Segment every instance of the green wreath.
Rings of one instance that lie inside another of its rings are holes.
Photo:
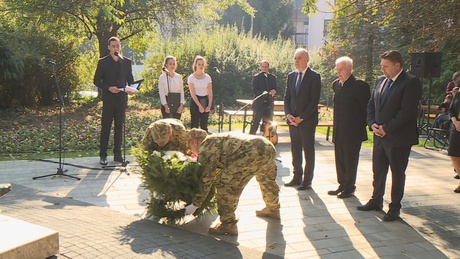
[[[176,225],[182,222],[185,214],[185,206],[191,203],[196,194],[202,192],[204,188],[202,181],[203,171],[204,165],[200,164],[193,158],[178,151],[154,151],[150,153],[141,147],[138,147],[133,149],[135,158],[142,170],[142,174],[143,186],[151,192],[151,199],[148,205],[148,216],[152,216],[154,220],[160,221],[166,224]],[[214,198],[215,190],[215,186],[213,185],[208,195],[200,207],[193,215],[200,216],[207,212],[212,214],[216,213],[217,209],[216,203]]]

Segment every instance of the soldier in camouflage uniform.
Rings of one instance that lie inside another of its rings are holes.
[[[276,151],[272,143],[265,138],[258,136],[244,134],[226,133],[219,133],[208,136],[201,130],[193,129],[188,132],[189,146],[194,153],[198,152],[198,162],[202,163],[205,167],[204,176],[202,180],[204,184],[204,192],[196,195],[191,205],[186,206],[186,214],[193,214],[203,201],[209,192],[212,185],[215,184],[217,192],[216,196],[221,223],[215,227],[209,229],[209,233],[214,234],[223,234],[238,235],[235,213],[241,193],[249,181],[255,176],[260,186],[266,207],[260,211],[256,211],[256,215],[260,217],[270,217],[280,219],[279,187],[276,182],[276,176],[277,172],[276,163]]]
[[[174,119],[160,119],[150,124],[145,133],[142,143],[144,149],[150,152],[154,150],[158,151],[162,150],[167,151],[176,151],[185,152],[187,148],[187,134],[186,130],[180,120]]]

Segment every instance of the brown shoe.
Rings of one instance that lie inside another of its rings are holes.
[[[261,210],[256,211],[256,216],[261,217],[268,217],[276,219],[280,219],[280,211],[279,209],[275,210],[271,210],[267,208],[264,208]]]
[[[238,235],[238,231],[237,224],[235,223],[231,224],[225,223],[221,223],[216,226],[208,229],[208,232],[213,235]]]

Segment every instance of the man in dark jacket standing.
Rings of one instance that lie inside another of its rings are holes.
[[[260,63],[260,72],[253,77],[252,82],[253,87],[254,97],[255,98],[267,91],[266,96],[262,96],[253,102],[252,108],[254,112],[250,130],[250,134],[256,134],[258,128],[262,118],[262,124],[260,128],[262,135],[265,129],[265,122],[273,120],[273,112],[271,108],[271,103],[276,94],[277,88],[276,77],[269,73],[269,62],[263,59]]]
[[[357,209],[362,211],[381,210],[383,206],[383,198],[385,191],[386,178],[390,166],[392,173],[391,202],[389,206],[389,210],[383,218],[384,221],[392,221],[397,219],[400,215],[401,203],[404,193],[405,181],[405,173],[409,160],[410,153],[412,145],[418,144],[418,131],[417,127],[418,105],[422,95],[422,86],[419,79],[403,70],[403,62],[402,55],[397,51],[391,50],[381,54],[381,69],[385,75],[379,77],[374,85],[374,89],[368,104],[367,115],[367,123],[374,134],[373,157],[373,195],[367,204],[358,206]]]
[[[348,57],[340,57],[335,61],[337,73],[339,78],[332,83],[334,94],[333,101],[334,103],[333,134],[337,179],[339,185],[337,189],[328,192],[329,195],[337,195],[338,198],[347,198],[353,195],[356,188],[355,185],[360,152],[362,141],[367,140],[366,120],[367,106],[370,95],[370,87],[366,82],[357,79],[352,75],[353,65],[353,60]]]
[[[125,115],[128,99],[127,94],[134,94],[131,92],[124,91],[127,84],[131,85],[134,81],[132,70],[131,60],[125,57],[121,57],[119,53],[121,46],[120,40],[116,37],[111,37],[108,41],[108,48],[110,52],[108,55],[100,59],[98,63],[94,78],[94,84],[102,90],[103,109],[102,116],[100,142],[100,165],[107,165],[107,151],[112,122],[114,120],[114,148],[113,146],[114,161],[123,162],[121,150],[122,141],[123,125],[125,121]]]
[[[318,123],[318,106],[321,90],[321,78],[319,73],[311,69],[308,65],[310,58],[307,50],[299,47],[294,54],[294,63],[296,70],[288,75],[284,100],[284,108],[289,129],[291,144],[292,163],[294,172],[294,176],[290,182],[285,184],[285,186],[292,187],[297,187],[298,190],[306,190],[312,188],[312,181],[314,176],[315,158],[315,130]],[[303,160],[302,155],[304,155],[305,163],[305,169],[302,168]]]

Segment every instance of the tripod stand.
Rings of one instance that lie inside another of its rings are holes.
[[[47,64],[51,65],[53,71],[53,75],[55,80],[55,87],[56,87],[59,100],[59,161],[59,165],[56,172],[57,173],[44,175],[32,178],[33,180],[50,176],[60,175],[65,176],[79,180],[80,180],[80,178],[73,176],[65,174],[63,173],[68,171],[66,168],[64,171],[62,160],[63,147],[62,144],[62,110],[65,108],[63,99],[58,82],[58,81],[55,69],[55,64],[56,63],[51,60],[47,59],[46,62]]]

